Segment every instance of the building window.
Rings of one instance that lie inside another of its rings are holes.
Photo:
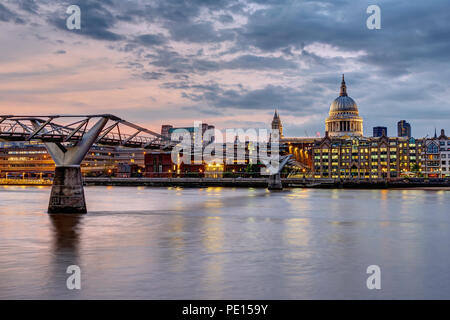
[[[427,153],[438,153],[438,147],[434,144],[430,144],[427,148]]]

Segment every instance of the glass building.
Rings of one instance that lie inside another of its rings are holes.
[[[402,120],[397,123],[398,128],[398,137],[406,137],[410,138],[411,136],[411,125],[405,120]]]
[[[384,136],[388,136],[387,131],[387,127],[379,126],[373,128],[373,137],[380,137],[384,135]]]

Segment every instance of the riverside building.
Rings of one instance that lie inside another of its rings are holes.
[[[314,148],[313,154],[314,158],[313,178],[356,178],[360,179],[397,178],[403,176],[410,176],[419,174],[421,166],[420,156],[422,152],[422,141],[411,138],[391,138],[384,136],[377,138],[334,138],[327,136],[319,143]]]
[[[436,132],[434,137],[432,138],[425,139],[425,146],[424,151],[422,155],[422,162],[423,160],[422,171],[424,177],[431,178],[446,178],[450,177],[450,140],[445,134],[444,128],[441,130],[441,134],[438,138]]]
[[[261,168],[264,167],[259,160],[255,158],[258,154],[259,147],[257,143],[247,141],[241,143],[237,141],[234,142],[224,143],[222,147],[223,154],[215,154],[216,157],[207,162],[201,155],[199,158],[192,146],[191,157],[189,163],[179,162],[174,162],[172,158],[172,151],[153,150],[146,153],[145,158],[145,176],[152,178],[183,177],[227,178],[232,177],[253,177],[260,176]],[[227,149],[233,150],[233,158],[227,158]],[[237,156],[242,152],[241,158]]]
[[[343,75],[339,96],[331,103],[328,117],[325,121],[325,138],[294,138],[282,137],[281,142],[289,145],[289,153],[293,154],[297,161],[301,162],[310,168],[308,175],[315,178],[350,179],[387,179],[405,177],[421,176],[424,165],[423,155],[424,149],[424,139],[416,139],[409,137],[410,129],[403,137],[386,137],[387,130],[380,128],[375,137],[363,137],[363,120],[359,113],[359,109],[355,101],[348,95],[346,82]],[[278,112],[272,124],[276,123],[278,127],[282,125],[276,121],[279,117]],[[410,128],[409,124],[403,124]],[[435,163],[440,165],[440,161]]]
[[[441,164],[441,176],[442,178],[446,178],[450,177],[450,140],[445,134],[444,128],[443,130],[442,128],[441,133],[441,134],[438,139],[439,139],[439,145]]]
[[[26,179],[35,179],[52,178],[54,174],[55,164],[51,157],[43,144],[31,142],[23,143],[4,143],[0,144],[0,178],[11,179],[17,178]],[[122,176],[126,176],[129,170],[131,175],[135,169],[138,175],[140,169],[143,174],[144,160],[144,151],[133,149],[122,149],[111,147],[97,146],[93,146],[87,154],[81,165],[82,174],[85,176],[113,176],[119,173]],[[124,165],[128,165],[130,169],[124,168]]]

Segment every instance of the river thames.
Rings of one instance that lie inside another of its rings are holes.
[[[279,192],[269,192],[263,189],[200,188],[85,187],[89,214],[81,216],[71,215],[51,216],[46,214],[50,187],[6,187],[0,187],[0,299],[7,299],[317,299],[450,299],[450,191],[397,190],[289,189]],[[366,285],[368,265],[378,265],[381,269],[381,290],[369,290]],[[77,264],[81,269],[81,290],[68,290],[66,268]]]

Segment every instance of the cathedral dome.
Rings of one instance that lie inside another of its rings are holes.
[[[347,94],[346,84],[343,76],[341,85],[340,96],[335,99],[332,103],[330,107],[330,115],[332,115],[332,113],[341,112],[347,112],[349,111],[358,112],[358,108],[354,100],[350,97]]]
[[[331,104],[328,117],[325,122],[326,126],[326,131],[331,137],[348,136],[363,136],[363,121],[359,114],[358,107],[353,99],[347,95],[347,90],[345,81],[343,75],[341,84],[340,95]]]
[[[332,103],[330,107],[330,112],[354,111],[358,112],[358,108],[355,102],[351,97],[347,96],[338,96]]]

